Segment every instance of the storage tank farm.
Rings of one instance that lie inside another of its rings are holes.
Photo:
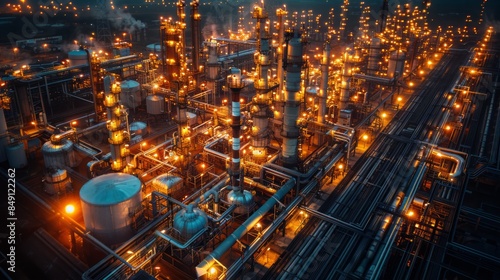
[[[18,187],[59,219],[59,235],[51,237],[64,260],[84,279],[261,279],[300,231],[312,213],[304,214],[306,205],[322,203],[321,195],[345,176],[354,163],[355,151],[361,147],[362,135],[379,133],[382,110],[396,105],[389,95],[405,90],[408,77],[407,54],[410,47],[402,37],[411,35],[389,30],[402,15],[388,15],[386,27],[363,25],[362,39],[350,38],[346,30],[349,1],[345,1],[339,14],[340,28],[310,11],[297,12],[262,1],[240,8],[240,15],[248,10],[250,24],[206,36],[204,5],[212,5],[204,0],[177,0],[175,4],[176,13],[163,15],[155,31],[160,42],[147,42],[152,53],[113,53],[110,48],[101,50],[98,37],[69,51],[64,64],[15,71],[0,89],[0,162],[18,170]],[[418,34],[420,26],[411,20],[421,21],[423,11],[417,10],[404,18],[415,27],[411,32]],[[413,46],[417,63],[426,66],[428,52]],[[425,35],[417,42],[426,44],[433,36]],[[118,41],[129,39],[125,31]]]

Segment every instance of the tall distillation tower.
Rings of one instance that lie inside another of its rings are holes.
[[[273,114],[269,107],[272,104],[271,91],[277,87],[278,83],[271,83],[269,75],[271,61],[270,56],[269,33],[269,29],[267,25],[268,16],[263,7],[256,6],[251,16],[257,20],[255,29],[257,36],[257,50],[254,56],[254,60],[256,67],[256,72],[254,78],[254,84],[256,92],[251,109],[253,124],[251,131],[252,135],[252,143],[253,149],[252,153],[253,159],[257,162],[264,162],[267,158],[267,153],[266,148],[269,143],[269,136],[271,132],[269,128],[269,119]]]
[[[296,167],[298,163],[298,139],[300,132],[297,122],[299,116],[300,102],[299,96],[301,88],[301,71],[304,64],[303,55],[303,43],[297,31],[292,33],[288,33],[285,40],[286,42],[286,59],[284,65],[286,72],[285,101],[285,105],[283,117],[283,124],[281,134],[283,141],[281,156],[281,160],[286,167]]]

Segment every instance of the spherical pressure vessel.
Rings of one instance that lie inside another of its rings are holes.
[[[190,238],[201,230],[207,226],[207,217],[205,213],[201,210],[195,207],[191,204],[187,206],[187,208],[180,211],[175,215],[173,224],[174,228],[186,239]]]

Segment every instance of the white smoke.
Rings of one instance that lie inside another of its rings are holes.
[[[111,10],[108,17],[112,24],[114,28],[131,33],[137,30],[145,29],[146,25],[142,21],[138,20],[136,20],[130,13],[117,9],[113,9],[115,10]]]

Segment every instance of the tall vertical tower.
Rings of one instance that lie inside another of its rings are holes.
[[[228,193],[227,197],[229,202],[238,206],[235,212],[240,214],[247,213],[251,210],[250,208],[254,202],[250,192],[242,189],[243,184],[242,183],[243,175],[241,171],[240,158],[240,147],[241,149],[240,140],[241,115],[240,108],[240,92],[244,85],[240,69],[234,68],[230,68],[227,78],[227,84],[231,91],[231,111],[232,143],[232,158],[228,172],[230,176],[232,190]]]
[[[285,105],[283,117],[283,124],[281,132],[281,136],[283,137],[283,143],[281,157],[283,164],[288,167],[296,167],[298,163],[298,145],[299,129],[297,122],[299,115],[299,108],[300,104],[299,93],[301,89],[301,71],[304,63],[303,56],[303,43],[298,33],[294,32],[293,34],[287,34],[286,43],[286,59],[285,63],[286,75],[285,98]]]
[[[108,0],[97,0],[97,12],[96,35],[96,40],[103,43],[107,46],[111,46],[112,41],[112,37],[111,33],[110,26],[107,14],[110,9]]]
[[[200,54],[201,36],[200,27],[200,23],[201,17],[198,9],[199,5],[199,0],[193,0],[190,5],[191,5],[191,16],[190,14],[191,22],[192,54],[191,53],[192,61],[192,70],[195,74],[201,72],[199,58]]]
[[[270,57],[269,34],[269,29],[266,24],[268,16],[263,7],[256,6],[251,16],[257,20],[255,29],[257,37],[257,51],[254,55],[254,60],[256,67],[256,73],[254,79],[254,85],[256,90],[256,94],[253,100],[254,106],[252,106],[251,111],[253,121],[253,125],[251,130],[252,134],[252,144],[253,148],[252,155],[255,161],[261,162],[267,159],[267,147],[269,143],[269,118],[273,116],[269,108],[271,101],[270,91],[278,85],[276,84],[271,85],[269,79],[269,72],[271,61]]]

